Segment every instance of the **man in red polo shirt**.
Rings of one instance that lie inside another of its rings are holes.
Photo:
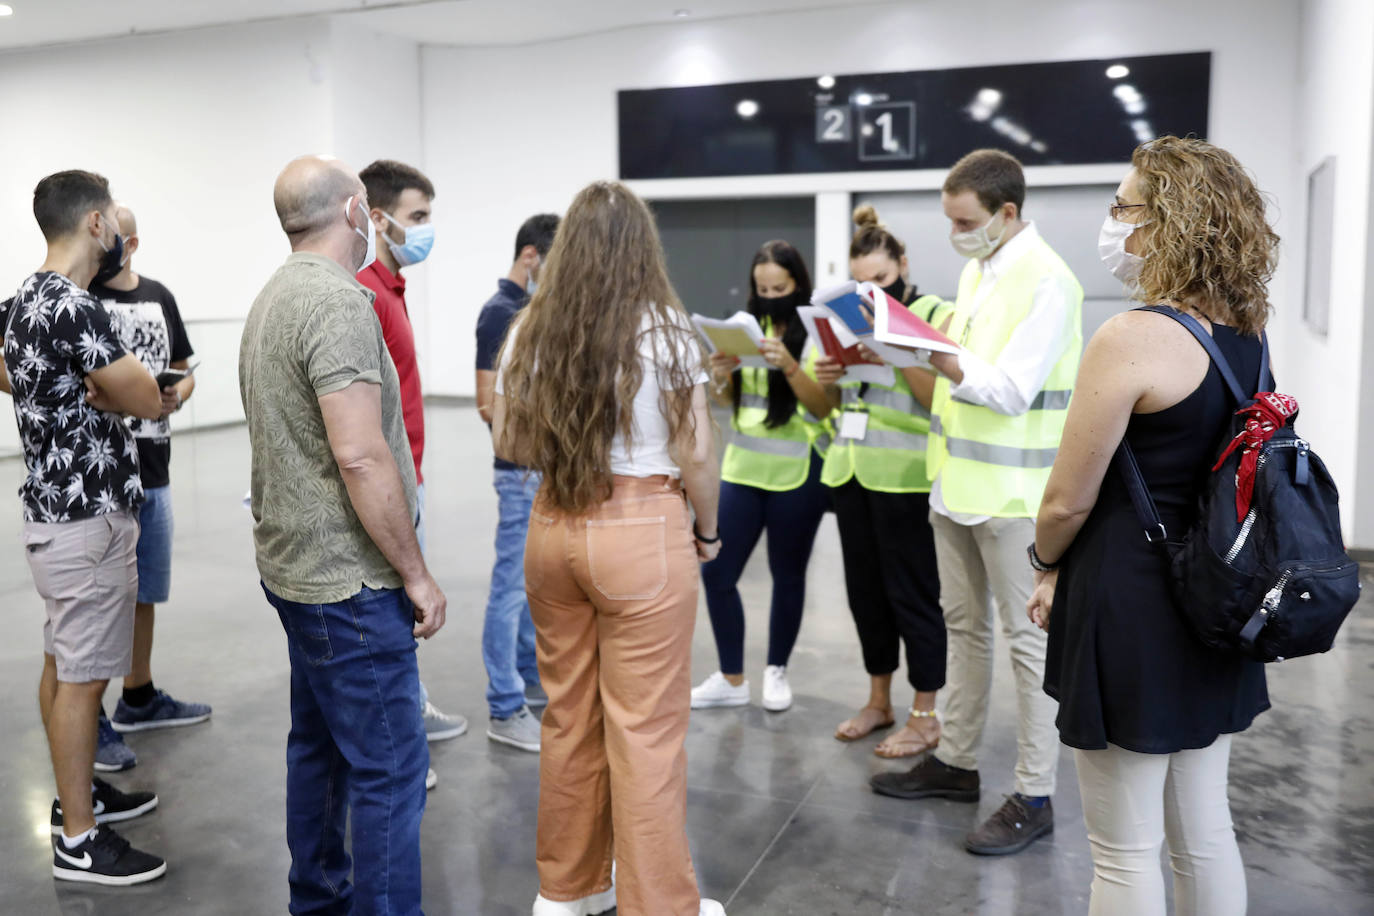
[[[359,272],[356,279],[375,294],[374,305],[399,381],[404,421],[415,466],[418,512],[416,527],[422,552],[425,548],[425,487],[421,469],[424,446],[424,417],[421,385],[417,362],[414,334],[404,296],[406,283],[401,269],[425,260],[432,246],[434,233],[430,218],[434,187],[427,177],[414,167],[391,160],[377,160],[358,173],[366,189],[371,217],[377,232],[376,260]],[[430,701],[422,683],[420,698],[428,740],[434,741],[457,737],[467,731],[467,721],[461,716],[442,713]],[[435,781],[431,770],[430,788]]]

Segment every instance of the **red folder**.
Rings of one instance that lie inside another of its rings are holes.
[[[825,355],[835,360],[845,367],[867,363],[860,353],[858,345],[843,348],[832,329],[828,318],[818,318],[816,322],[816,332]]]

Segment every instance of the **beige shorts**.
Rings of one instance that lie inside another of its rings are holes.
[[[34,584],[46,604],[44,651],[55,657],[59,682],[84,683],[129,675],[131,667],[137,579],[136,550],[139,523],[130,513],[115,513],[77,521],[56,523],[25,522],[22,536]]]

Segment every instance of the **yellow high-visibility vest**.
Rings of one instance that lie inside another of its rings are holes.
[[[976,260],[969,261],[961,276],[954,317],[947,335],[973,353],[992,364],[1032,309],[1035,290],[1045,274],[1057,274],[1074,293],[1070,317],[1073,334],[1027,413],[1014,417],[951,397],[951,382],[942,376],[937,381],[933,397],[928,473],[932,481],[939,477],[944,504],[951,512],[1009,518],[1035,517],[1060,443],[1082,349],[1081,314],[1083,292],[1069,268],[1043,239],[1036,239],[1030,249],[1013,263],[975,313],[972,306],[982,273]]]
[[[812,415],[799,400],[795,413],[785,425],[771,429],[767,427],[769,368],[744,367],[740,370],[741,384],[739,408],[732,418],[733,435],[722,460],[721,477],[724,481],[779,492],[795,489],[805,483],[809,474],[812,448],[823,457],[830,442],[829,423]],[[815,357],[813,352],[803,370],[813,375]]]
[[[927,471],[927,441],[931,416],[915,397],[901,372],[893,369],[894,382],[891,386],[840,380],[842,410],[858,410],[869,414],[864,439],[836,438],[827,452],[821,480],[828,486],[839,487],[855,477],[866,490],[895,493],[928,493],[931,487]],[[917,315],[937,327],[952,311],[953,305],[932,294],[917,299],[907,306]]]

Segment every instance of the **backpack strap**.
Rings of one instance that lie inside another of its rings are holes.
[[[1114,457],[1114,463],[1125,484],[1130,498],[1148,542],[1162,547],[1167,539],[1167,532],[1130,446],[1123,438]],[[1135,309],[1164,315],[1183,325],[1206,351],[1238,404],[1243,404],[1251,398],[1245,394],[1228,362],[1213,338],[1194,317],[1165,305],[1151,305]],[[1262,354],[1257,391],[1265,389],[1269,365],[1267,336],[1262,334]]]
[[[1163,305],[1151,305],[1142,307],[1135,310],[1154,312],[1171,318],[1185,327],[1195,337],[1214,363],[1238,405],[1252,399],[1252,395],[1247,395],[1240,385],[1228,362],[1213,338],[1194,317],[1188,314]],[[1262,354],[1259,383],[1256,390],[1264,390],[1268,367],[1268,344],[1266,335],[1262,343]]]

